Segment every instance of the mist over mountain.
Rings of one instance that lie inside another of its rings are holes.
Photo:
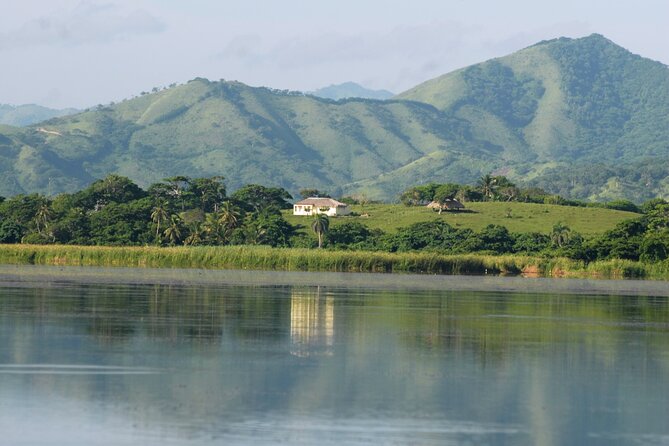
[[[335,194],[364,194],[371,198],[393,200],[405,187],[430,181],[472,183],[481,175],[492,172],[505,175],[522,184],[534,184],[569,197],[592,199],[629,198],[636,200],[669,195],[669,70],[663,64],[632,54],[598,34],[579,39],[562,38],[539,43],[515,53],[445,74],[386,101],[356,98],[334,101],[300,93],[250,87],[238,82],[198,80],[74,115],[57,118],[26,128],[0,127],[0,194],[73,191],[111,172],[127,176],[143,186],[172,175],[205,176],[224,175],[230,190],[250,182],[283,187],[294,192],[303,187],[314,187]],[[587,171],[596,164],[596,172]]]

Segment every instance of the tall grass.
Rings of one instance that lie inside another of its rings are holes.
[[[599,262],[589,264],[562,258],[545,258],[516,255],[445,255],[434,253],[392,253],[361,251],[332,251],[312,249],[284,248],[273,248],[261,246],[189,247],[109,247],[54,245],[0,245],[0,263],[11,264],[65,265],[76,266],[156,267],[179,268],[236,269],[300,271],[363,272],[398,272],[440,274],[516,274],[527,272],[542,276],[599,277],[626,278],[630,277],[649,278],[669,278],[669,263],[650,264],[620,260]]]

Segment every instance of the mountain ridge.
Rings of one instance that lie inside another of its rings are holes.
[[[541,42],[514,53],[457,70],[419,85],[387,101],[355,98],[335,101],[301,93],[248,86],[239,82],[214,81],[198,78],[178,86],[21,129],[0,127],[0,194],[71,191],[109,173],[123,174],[143,185],[174,175],[203,176],[224,175],[231,190],[249,182],[283,187],[294,192],[304,187],[314,187],[335,194],[364,194],[370,198],[392,200],[406,187],[428,181],[471,183],[487,172],[502,172],[518,182],[542,184],[546,189],[579,198],[607,198],[613,184],[629,184],[620,198],[644,199],[669,193],[669,169],[661,167],[669,152],[669,71],[665,65],[633,54],[599,35],[577,39],[561,38]],[[619,172],[625,178],[603,177],[585,187],[589,179],[573,174],[571,187],[543,182],[542,178],[566,178],[579,166],[593,162],[636,166]]]
[[[382,89],[378,90],[369,89],[361,85],[354,82],[345,82],[340,84],[335,84],[312,91],[307,93],[312,95],[327,99],[338,100],[352,98],[373,99],[384,100],[389,99],[395,96],[395,94],[387,90]]]
[[[4,104],[0,104],[0,124],[21,127],[35,124],[53,118],[78,113],[80,110],[74,108],[58,109],[54,109],[35,104],[14,105]]]

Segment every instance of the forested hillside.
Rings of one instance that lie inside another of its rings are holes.
[[[667,194],[669,181],[669,71],[665,65],[632,54],[597,34],[583,39],[558,39],[540,43],[505,57],[468,67],[427,82],[389,100],[351,99],[334,101],[300,93],[250,87],[238,82],[195,80],[74,115],[54,119],[24,129],[0,126],[0,195],[36,192],[49,194],[77,190],[110,173],[127,176],[143,186],[180,173],[193,177],[224,176],[231,190],[248,183],[260,183],[295,191],[307,186],[338,194],[363,194],[372,199],[394,200],[406,187],[431,181],[473,183],[484,174],[506,175],[520,185],[534,184],[568,197],[597,200],[626,198],[638,201]],[[596,173],[587,169],[597,162]]]

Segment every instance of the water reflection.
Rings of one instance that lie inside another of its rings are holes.
[[[305,357],[315,354],[332,355],[334,338],[334,298],[332,293],[322,292],[318,285],[315,289],[308,289],[293,288],[291,294],[290,328],[291,344],[291,353],[296,356]]]
[[[204,286],[93,284],[0,288],[0,430],[8,444],[89,444],[244,444],[252,442],[302,444],[507,444],[550,445],[573,444],[663,444],[668,437],[669,402],[669,299],[662,297],[628,296],[592,296],[456,291],[416,291],[355,289],[315,286]]]

